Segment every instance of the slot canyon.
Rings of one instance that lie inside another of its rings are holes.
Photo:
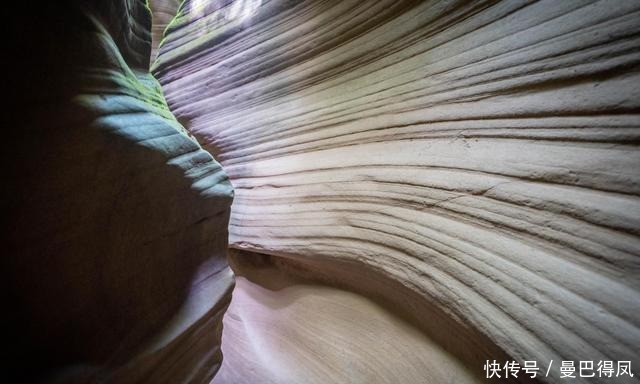
[[[425,0],[65,0],[39,3],[13,2],[5,20],[10,39],[4,55],[5,74],[3,211],[8,216],[2,270],[3,383],[419,384],[501,382],[526,383],[640,383],[640,1],[610,0]]]

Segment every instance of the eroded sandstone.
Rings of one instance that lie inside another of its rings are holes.
[[[5,346],[2,357],[4,377],[13,382],[208,383],[223,364],[215,383],[292,382],[472,382],[482,378],[485,359],[537,361],[542,371],[555,362],[545,382],[560,382],[559,361],[628,360],[638,373],[640,337],[639,219],[640,3],[624,1],[336,1],[234,0],[225,2],[152,0],[150,8],[141,0],[26,3],[8,19],[15,46],[9,43],[3,160],[8,167],[1,202],[11,223],[2,260]],[[225,256],[231,245],[240,285],[229,313],[221,355],[222,317],[230,301],[234,278]]]
[[[10,165],[7,184],[3,185],[3,210],[11,220],[6,252],[2,259],[4,311],[3,377],[10,382],[81,382],[146,383],[209,382],[219,367],[221,355],[219,346],[222,316],[230,298],[234,279],[226,260],[228,218],[233,192],[227,177],[213,157],[189,137],[167,107],[160,85],[149,72],[151,14],[143,1],[54,2],[26,12],[13,31],[14,37],[35,45],[25,46],[10,60],[17,68],[10,75],[22,81],[11,96],[17,107],[7,109],[9,120],[4,152]]]
[[[481,361],[492,358],[537,361],[545,371],[551,360],[629,360],[639,366],[640,325],[638,196],[640,153],[638,146],[640,4],[622,1],[529,2],[359,1],[268,1],[243,17],[231,17],[228,7],[186,1],[168,31],[153,70],[163,86],[171,110],[223,165],[236,189],[230,227],[230,246],[277,256],[318,269],[345,264],[355,266],[335,280],[367,286],[359,271],[370,271],[409,289],[420,300],[405,304],[404,296],[388,297],[411,310],[417,305],[440,313],[456,326],[447,330],[424,321],[430,335],[447,334],[449,348],[482,375]],[[458,328],[468,328],[474,337],[455,340]],[[560,373],[556,366],[547,381],[558,380]]]

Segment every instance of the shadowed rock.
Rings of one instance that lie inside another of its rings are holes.
[[[187,134],[168,109],[158,83],[148,71],[151,44],[149,11],[143,1],[58,2],[25,12],[29,24],[16,25],[12,35],[24,43],[19,53],[11,59],[21,80],[12,96],[16,107],[8,109],[11,129],[3,152],[11,160],[2,201],[11,223],[6,254],[2,257],[3,291],[9,311],[3,316],[5,340],[2,359],[11,382],[167,382],[209,382],[221,364],[220,341],[222,315],[229,301],[234,279],[226,263],[227,227],[233,190],[220,165]]]

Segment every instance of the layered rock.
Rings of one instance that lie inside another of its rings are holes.
[[[274,384],[287,383],[329,383],[477,383],[483,381],[463,365],[460,360],[422,332],[419,325],[413,323],[385,305],[351,291],[306,279],[282,269],[277,260],[263,255],[233,253],[232,266],[237,276],[232,300],[224,319],[223,346],[224,359],[220,370],[212,384],[252,383]]]
[[[143,0],[106,2],[55,2],[18,13],[30,19],[18,19],[11,36],[23,42],[11,60],[10,85],[16,79],[12,107],[7,109],[11,130],[5,137],[9,181],[3,187],[3,209],[12,223],[2,265],[4,302],[7,309],[4,315],[3,376],[11,382],[151,382],[155,383],[210,382],[221,362],[220,341],[222,315],[229,302],[234,279],[226,260],[228,218],[233,192],[227,177],[213,157],[188,136],[167,107],[159,85],[149,72],[151,14]]]
[[[547,382],[558,378],[560,360],[628,360],[639,367],[640,321],[640,265],[639,134],[640,3],[617,1],[536,2],[394,1],[242,1],[206,3],[186,0],[167,32],[154,68],[173,113],[223,165],[236,190],[230,226],[230,246],[285,258],[282,263],[386,299],[419,319],[427,332],[481,375],[484,359],[537,360],[543,372],[554,360]]]

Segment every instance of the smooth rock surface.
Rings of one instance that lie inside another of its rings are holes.
[[[640,3],[632,1],[477,1],[236,1],[227,3],[186,1],[168,31],[153,70],[161,83],[172,112],[224,166],[236,190],[230,226],[231,247],[279,256],[317,268],[346,263],[354,267],[339,278],[358,286],[367,284],[358,271],[370,271],[409,289],[419,300],[406,303],[402,295],[387,298],[413,311],[413,304],[439,311],[453,324],[451,330],[425,320],[428,334],[450,337],[448,349],[481,375],[484,358],[536,360],[544,371],[552,360],[629,360],[640,368],[640,224],[640,129]],[[458,328],[472,329],[475,337],[459,337]],[[557,364],[546,381],[560,380]]]
[[[152,46],[150,56],[150,61],[153,63],[157,57],[158,51],[158,47],[163,38],[165,30],[175,16],[180,4],[180,0],[166,0],[162,1],[155,1],[147,3],[151,7],[152,21],[151,31],[152,35]]]
[[[116,383],[208,383],[221,364],[220,341],[222,316],[231,296],[233,277],[226,260],[229,210],[233,194],[229,180],[218,163],[189,136],[168,109],[159,84],[149,72],[151,14],[143,0],[102,1],[52,2],[23,11],[29,19],[17,19],[11,37],[23,42],[8,63],[16,68],[8,72],[12,102],[5,115],[9,120],[3,142],[7,168],[2,190],[3,212],[10,220],[2,261],[3,335],[2,370],[3,382]]]
[[[267,261],[262,263],[234,263],[234,271],[238,274],[231,304],[225,316],[222,348],[224,357],[222,366],[212,384],[259,383],[267,384],[286,383],[390,383],[477,383],[482,381],[470,373],[458,360],[414,326],[383,306],[353,292],[298,278]],[[253,254],[252,259],[261,257]],[[378,352],[384,347],[384,353]]]

